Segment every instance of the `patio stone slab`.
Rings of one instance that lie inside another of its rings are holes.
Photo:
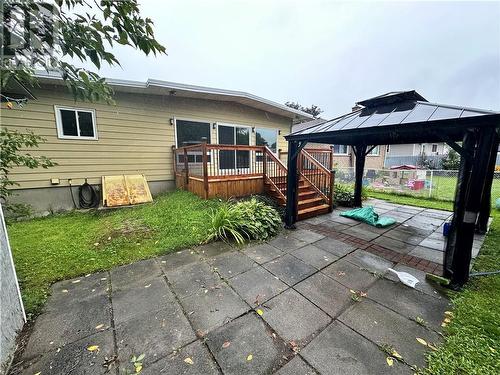
[[[115,323],[118,324],[143,313],[157,311],[165,307],[175,299],[163,277],[157,277],[156,279],[150,280],[135,284],[126,289],[117,290],[113,290],[112,299],[114,318]]]
[[[325,236],[321,234],[305,229],[298,229],[290,231],[290,236],[305,242],[308,243],[313,243],[324,238],[325,238]]]
[[[278,375],[317,375],[317,372],[312,368],[299,356],[296,356],[284,366],[274,374]]]
[[[202,257],[206,259],[220,255],[227,252],[235,250],[235,248],[224,242],[218,241],[219,242],[214,242],[199,246],[193,249]]]
[[[158,262],[160,266],[163,270],[165,272],[171,271],[183,266],[197,262],[201,259],[200,255],[195,252],[194,250],[190,249],[187,249],[180,251],[163,256],[158,258]]]
[[[441,238],[438,239],[429,237],[420,242],[419,245],[424,247],[443,252],[445,247],[445,240],[443,236],[441,234]]]
[[[256,267],[229,280],[229,283],[236,291],[250,306],[254,306],[264,302],[270,299],[288,288],[288,286],[262,267]]]
[[[250,374],[269,374],[274,372],[284,361],[283,357],[291,354],[291,350],[287,348],[284,342],[278,339],[273,338],[269,329],[265,326],[264,322],[254,314],[250,313],[241,317],[218,329],[208,334],[206,342],[221,368],[224,374],[231,375]],[[252,355],[252,360],[247,360],[248,355]],[[229,346],[224,347],[224,343],[229,343]]]
[[[292,252],[291,255],[295,256],[301,260],[305,263],[310,265],[318,269],[321,269],[327,266],[339,258],[339,257],[317,247],[313,245],[308,245]]]
[[[403,207],[398,207],[397,210],[399,212],[415,215],[420,213],[425,210],[424,209],[424,208],[409,206],[401,206]]]
[[[222,285],[209,289],[202,290],[197,293],[182,299],[181,303],[198,336],[202,336],[214,329],[219,327],[249,310],[248,305],[232,290],[226,284],[220,284]]]
[[[344,217],[343,216],[333,215],[332,215],[329,220],[342,224],[348,225],[349,226],[353,226],[359,224],[359,222],[353,219]]]
[[[308,244],[304,241],[299,240],[291,236],[279,235],[277,237],[269,242],[270,245],[275,247],[282,251],[287,253],[295,250]]]
[[[351,228],[358,230],[362,230],[374,233],[375,234],[380,235],[385,233],[388,231],[397,227],[397,223],[390,226],[383,228],[376,227],[362,222],[359,223],[359,224]]]
[[[363,269],[371,272],[375,272],[381,275],[385,274],[387,271],[387,269],[392,267],[393,263],[383,258],[363,250],[358,249],[345,257],[344,260],[348,261],[358,266]]]
[[[332,317],[335,317],[348,306],[351,301],[351,293],[349,289],[321,273],[317,273],[293,287],[306,298],[318,306],[325,312]]]
[[[376,239],[372,242],[386,248],[397,252],[405,255],[415,248],[415,245],[412,245],[399,240],[388,237],[384,235]]]
[[[393,239],[398,240],[411,245],[418,245],[421,241],[425,239],[425,236],[417,234],[413,231],[406,229],[411,227],[399,226],[384,233],[384,237],[388,237]]]
[[[314,246],[315,246],[330,253],[339,257],[343,257],[356,249],[354,246],[334,239],[326,238],[315,243]]]
[[[80,301],[78,304],[68,304],[65,310],[50,311],[39,316],[36,320],[33,330],[23,354],[23,358],[32,358],[39,354],[52,351],[66,344],[68,344],[98,332],[95,327],[102,324],[106,327],[111,327],[111,308],[108,297],[104,295],[100,295],[92,298]]]
[[[397,264],[393,269],[397,271],[400,271],[409,273],[418,279],[420,281],[416,284],[415,289],[419,291],[435,298],[442,298],[442,295],[444,295],[444,288],[439,286],[438,284],[427,281],[425,277],[426,273],[423,271],[401,264]],[[386,279],[394,281],[399,282],[398,277],[391,272],[387,272],[384,276]]]
[[[409,255],[425,259],[439,264],[443,264],[443,251],[436,250],[425,247],[420,246],[416,246],[409,254]]]
[[[61,346],[59,352],[55,346],[53,351],[41,357],[38,361],[31,364],[22,374],[27,375],[39,374],[41,375],[48,374],[95,375],[114,373],[114,366],[111,372],[107,372],[107,369],[102,365],[105,361],[105,357],[111,358],[114,354],[114,343],[112,330],[100,332],[64,346]],[[92,345],[97,345],[100,350],[92,352],[86,349]]]
[[[222,277],[228,279],[246,271],[250,269],[256,265],[251,259],[242,253],[237,251],[229,252],[210,259],[208,262]]]
[[[317,271],[315,268],[305,263],[291,255],[288,254],[267,263],[262,266],[287,284],[291,286],[299,282],[310,275]]]
[[[172,290],[176,293],[179,298],[183,298],[197,292],[201,289],[207,289],[215,286],[222,282],[218,275],[215,273],[207,263],[198,262],[190,264],[168,272],[167,277],[172,286]]]
[[[153,362],[176,349],[185,345],[195,340],[196,336],[187,319],[184,315],[181,308],[176,302],[173,302],[164,309],[154,312],[146,312],[116,326],[116,335],[118,351],[118,356],[121,363],[129,364],[130,358],[134,355],[145,354],[144,367],[146,367]]]
[[[350,289],[365,291],[377,278],[376,276],[369,272],[359,269],[361,268],[343,259],[341,259],[321,271],[323,273]]]
[[[439,210],[431,209],[425,209],[418,215],[444,220],[446,220],[451,217],[452,213],[453,212]]]
[[[352,236],[353,236],[366,241],[371,241],[380,236],[380,234],[371,232],[359,227],[359,225],[355,225],[357,226],[352,226],[349,228],[341,232]]]
[[[395,360],[393,367],[389,367],[386,362],[386,355],[375,345],[357,333],[337,321],[335,321],[322,332],[308,345],[300,353],[308,362],[322,374],[335,375],[367,375],[376,374],[380,375],[389,374],[412,374],[413,372],[406,366]]]
[[[322,222],[319,225],[322,227],[330,228],[334,230],[339,232],[349,228],[352,225],[342,224],[335,221],[329,220],[327,220]]]
[[[444,318],[444,312],[451,308],[450,303],[443,297],[437,298],[433,297],[414,289],[408,287],[400,283],[393,282],[385,279],[379,279],[369,290],[368,297],[408,318],[414,319],[418,317],[423,319],[428,323],[430,327],[437,331],[441,331],[441,324]]]
[[[243,250],[243,253],[252,259],[258,264],[262,264],[274,259],[284,254],[282,251],[266,243],[261,244],[248,247]]]
[[[420,229],[433,231],[437,229],[443,224],[444,220],[432,218],[431,217],[419,216],[415,216],[405,222],[408,225],[413,226]]]
[[[293,341],[299,346],[303,346],[317,334],[322,329],[328,325],[331,320],[330,317],[293,289],[289,289],[267,302],[263,308],[263,313],[262,318],[283,338],[288,342]]]
[[[155,375],[159,374],[170,375],[178,374],[187,375],[197,375],[201,374],[206,375],[218,375],[219,373],[217,366],[211,357],[208,350],[200,341],[197,341],[168,356],[155,362],[153,365],[144,367],[140,374],[143,375]],[[189,358],[193,361],[191,365],[184,360]],[[133,368],[129,366],[131,373],[133,373]]]
[[[52,285],[51,290],[51,294],[45,306],[45,311],[62,311],[67,309],[68,304],[77,303],[81,301],[91,299],[96,296],[103,295],[107,295],[109,288],[109,275],[106,271],[94,274],[58,282]]]
[[[319,224],[328,219],[327,215],[322,215],[307,219],[302,222],[310,224],[315,225]]]
[[[118,288],[125,287],[130,284],[141,281],[149,280],[161,275],[162,273],[161,269],[154,259],[148,259],[112,269],[110,272],[113,285],[114,288]]]
[[[421,367],[425,366],[425,360],[424,355],[427,348],[416,340],[417,337],[423,339],[429,343],[437,343],[439,340],[439,336],[433,332],[379,304],[365,299],[343,313],[338,319],[343,323],[362,335],[379,345],[390,345],[410,364]]]

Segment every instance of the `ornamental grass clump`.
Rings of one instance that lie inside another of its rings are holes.
[[[267,239],[277,233],[281,224],[281,219],[277,211],[268,205],[253,198],[252,199],[235,203],[227,203],[215,211],[210,215],[210,227],[207,242],[218,239],[225,241],[234,241],[241,244],[248,240],[257,240],[262,241]]]

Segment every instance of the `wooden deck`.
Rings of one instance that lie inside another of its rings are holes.
[[[233,197],[242,197],[254,194],[266,194],[272,196],[280,204],[284,206],[286,202],[287,178],[287,170],[285,165],[269,148],[261,146],[247,146],[217,145],[203,143],[174,149],[174,160],[176,187],[187,190],[205,199],[216,198],[229,199]],[[298,219],[303,219],[331,211],[333,203],[333,173],[307,152],[303,151],[300,156],[301,162],[299,166],[300,176],[298,183]]]

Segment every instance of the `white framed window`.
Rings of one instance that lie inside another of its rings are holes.
[[[336,145],[336,144],[332,146],[333,152],[333,154],[338,155],[348,155],[348,145]]]
[[[55,106],[56,123],[58,135],[58,138],[63,139],[95,140],[97,140],[96,115],[94,109],[77,108],[71,107]]]
[[[379,156],[380,152],[380,150],[379,146],[376,146],[366,155],[371,156]],[[371,147],[370,145],[369,148]]]
[[[265,128],[255,128],[256,146],[267,146],[273,153],[277,154],[278,131],[277,129]]]

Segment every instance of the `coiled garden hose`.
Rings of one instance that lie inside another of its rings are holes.
[[[92,185],[88,184],[87,179],[85,179],[85,183],[79,187],[79,208],[77,205],[74,198],[72,185],[70,180],[69,183],[72,200],[74,204],[75,208],[85,209],[94,208],[98,206],[99,202],[99,194],[96,190]]]

